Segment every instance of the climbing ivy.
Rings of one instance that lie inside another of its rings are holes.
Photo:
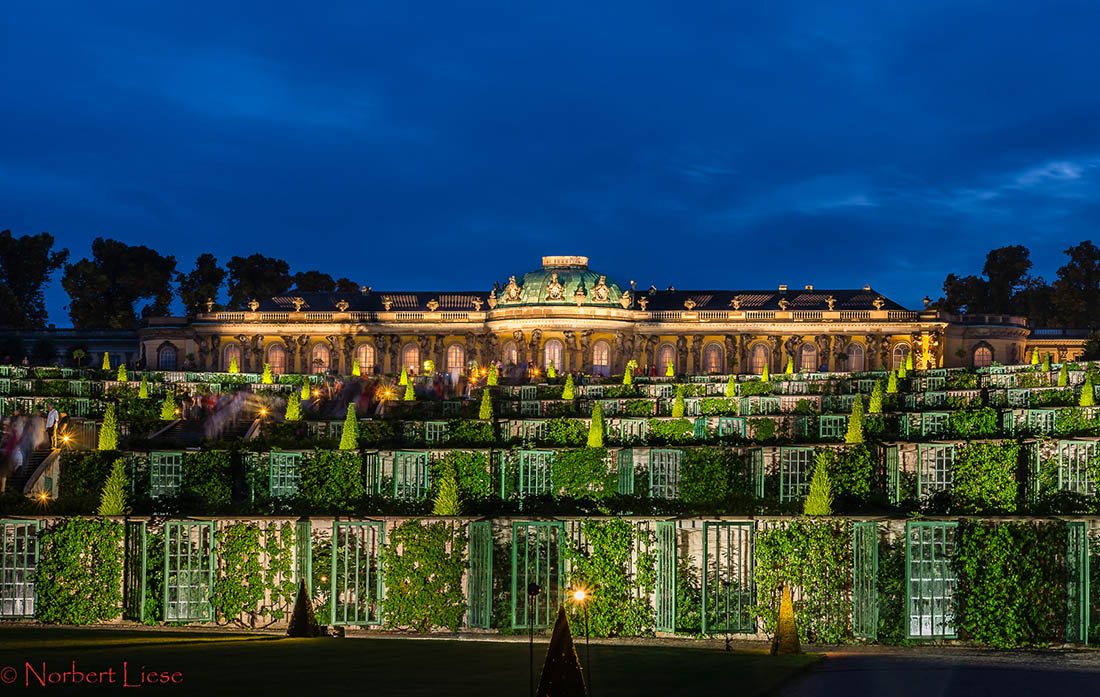
[[[440,480],[443,472],[449,468],[455,473],[460,498],[465,501],[487,498],[491,493],[491,480],[485,453],[474,451],[461,451],[455,450],[449,452],[443,457],[433,462],[431,480],[433,485]]]
[[[1004,441],[1000,443],[986,442],[973,442],[959,447],[953,474],[953,496],[955,504],[962,513],[1010,513],[1015,511],[1017,494],[1016,472],[1020,445],[1015,441]]]
[[[578,499],[601,500],[614,495],[617,490],[617,477],[607,465],[607,450],[603,448],[581,448],[572,450],[562,450],[555,453],[552,463],[552,479],[555,490],[561,496]]]
[[[387,627],[423,632],[443,627],[456,631],[461,626],[466,610],[466,601],[462,580],[467,564],[467,537],[461,526],[443,522],[424,523],[414,518],[392,529],[389,541],[382,549],[381,557],[386,576],[386,596],[384,604],[384,622]]]
[[[361,457],[357,451],[332,451],[316,450],[302,460],[299,470],[300,476],[299,495],[314,511],[351,511],[365,493]]]
[[[232,492],[231,475],[231,455],[229,451],[213,450],[185,454],[180,497],[187,511],[197,511],[221,512],[229,507]]]
[[[633,524],[620,518],[604,521],[584,521],[581,540],[572,540],[563,548],[572,570],[569,578],[570,588],[584,588],[591,596],[587,602],[589,633],[593,636],[652,636],[654,629],[654,611],[649,599],[655,587],[656,575],[655,554],[649,550],[652,542],[648,533],[641,531]],[[572,601],[567,606],[573,627],[583,627],[583,610]]]
[[[998,412],[989,406],[977,409],[950,412],[948,423],[948,431],[952,436],[964,439],[993,436],[998,432],[999,426]]]
[[[117,522],[99,519],[67,518],[42,532],[40,554],[35,576],[36,616],[44,622],[83,625],[113,620],[121,614],[123,555],[123,525]]]
[[[692,505],[713,506],[723,503],[735,495],[744,496],[749,493],[749,483],[745,470],[743,458],[730,448],[704,447],[702,448],[685,448],[680,471],[680,498],[686,504]]]
[[[220,568],[213,590],[211,602],[219,619],[245,627],[256,628],[258,620],[266,615],[272,623],[283,618],[294,598],[295,586],[292,572],[293,526],[289,521],[280,525],[272,524],[264,530],[254,523],[233,523],[217,532],[216,538]],[[266,556],[266,566],[262,561]]]

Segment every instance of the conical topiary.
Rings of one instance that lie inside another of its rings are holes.
[[[409,382],[407,368],[403,367],[400,374],[398,384],[403,385],[407,385]]]
[[[359,440],[359,436],[358,423],[354,403],[349,403],[339,446],[339,450],[354,450],[358,448]]]
[[[602,408],[600,402],[596,401],[592,409],[591,418],[587,442],[587,446],[591,448],[602,448],[604,441],[604,425],[602,412]]]
[[[665,374],[666,377],[675,377],[675,372],[673,360],[669,360],[666,367]]]
[[[785,369],[785,374],[790,375],[794,373],[793,358],[792,356],[788,356],[788,358]]]
[[[913,371],[914,369],[913,351],[906,352],[906,358],[904,363],[904,367],[906,371]]]
[[[351,374],[356,377],[361,377],[361,370],[359,362],[357,357],[353,357]]]
[[[297,391],[292,391],[288,397],[284,420],[290,422],[300,421],[302,416],[301,409],[301,403]]]
[[[789,583],[784,583],[782,587],[776,634],[774,635],[771,650],[771,655],[782,654],[796,654],[801,653],[800,644],[791,592]]]
[[[1031,356],[1030,365],[1039,365],[1040,363],[1039,352],[1037,348],[1034,348],[1032,352]]]
[[[886,391],[887,394],[894,394],[898,393],[898,377],[896,371],[892,370],[889,376]]]
[[[139,387],[138,398],[143,400],[149,398],[149,388],[148,383],[147,376],[143,375]]]
[[[302,385],[300,392],[300,399],[303,401],[308,400],[311,396],[310,384],[308,379],[304,379]]]
[[[131,514],[131,509],[127,501],[127,480],[123,459],[118,457],[112,465],[111,471],[101,491],[101,498],[97,514],[101,516],[119,516]]]
[[[574,645],[564,607],[559,609],[540,679],[536,697],[588,697],[589,694]]]
[[[731,374],[727,382],[725,394],[726,398],[732,398],[736,397],[736,382],[734,376]]]
[[[833,496],[831,478],[828,472],[828,456],[823,452],[817,454],[808,494],[804,504],[804,514],[808,516],[827,515],[832,515]]]
[[[575,398],[575,389],[573,376],[570,372],[567,376],[565,384],[563,388],[562,395],[562,400],[571,400]]]
[[[119,364],[116,378],[118,382],[128,382],[128,374],[126,369],[125,364]]]
[[[103,421],[100,428],[97,449],[103,451],[113,451],[118,449],[119,436],[115,404],[109,403],[106,408]]]
[[[683,386],[677,386],[671,410],[671,416],[675,418],[683,418],[685,411],[684,395],[683,394]]]
[[[415,392],[412,384],[406,384],[405,389],[403,396],[403,401],[415,401]]]
[[[553,360],[550,360],[547,368],[546,373],[548,379],[555,379],[557,376],[557,371]]]
[[[770,382],[770,373],[768,363],[764,363],[763,370],[761,376],[761,382]]]
[[[456,516],[462,513],[461,501],[455,473],[453,466],[446,465],[440,475],[437,493],[433,500],[433,515],[440,516]]]
[[[175,420],[177,418],[176,413],[176,404],[174,398],[174,394],[170,391],[168,391],[162,403],[160,415],[160,420],[165,421]]]
[[[305,580],[301,579],[299,585],[294,606],[287,630],[287,636],[294,638],[313,638],[321,635],[320,629],[314,613]]]
[[[1045,372],[1049,372],[1051,369],[1051,354],[1045,351],[1042,364],[1042,370]]]
[[[228,369],[228,372],[232,374],[239,374],[239,367],[237,357],[233,356],[231,359]]]
[[[110,354],[104,351],[101,369],[108,372],[111,368],[111,365],[109,355]]]
[[[637,366],[637,362],[632,359],[626,363],[626,365],[623,376],[623,385],[632,385],[633,383],[634,371]]]
[[[876,380],[869,402],[868,412],[873,414],[882,413],[884,395],[883,394],[883,386],[881,380]]]
[[[902,366],[897,369],[897,374],[898,378],[906,378],[908,373],[903,361]]]
[[[483,389],[479,412],[479,419],[484,420],[488,420],[492,419],[492,404],[490,391],[487,389]]]
[[[1092,374],[1088,373],[1082,386],[1082,390],[1079,401],[1079,406],[1095,406],[1095,397]]]
[[[498,374],[495,363],[491,363],[487,375],[487,385],[492,386],[498,386]]]
[[[1057,387],[1064,387],[1068,386],[1069,374],[1068,367],[1067,363],[1063,362],[1060,368],[1058,376]]]
[[[852,444],[862,444],[864,441],[864,436],[862,418],[863,413],[861,396],[857,394],[853,402],[851,413],[849,417],[847,432],[845,438],[845,443]]]
[[[263,368],[261,379],[261,384],[274,384],[274,377],[271,368],[270,364],[265,362]]]

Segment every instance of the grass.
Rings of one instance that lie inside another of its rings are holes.
[[[40,672],[43,661],[51,672],[69,670],[74,659],[80,672],[116,670],[116,685],[51,688],[51,692],[87,695],[119,693],[123,660],[128,662],[130,682],[137,682],[135,675],[142,665],[147,670],[183,674],[180,685],[146,685],[146,693],[221,695],[284,694],[363,695],[399,695],[449,697],[521,697],[528,692],[529,649],[527,643],[402,639],[398,638],[290,639],[266,635],[139,631],[0,626],[0,680],[12,674],[3,672],[6,665],[16,668],[17,680],[12,686],[24,689],[27,660]],[[727,652],[717,649],[660,645],[593,645],[591,656],[594,692],[601,697],[636,695],[736,695],[743,697],[763,695],[814,660],[814,656],[773,656],[749,652]],[[536,673],[540,670],[547,645],[535,645]],[[578,641],[578,653],[584,665],[584,646]],[[32,688],[42,688],[31,675]]]

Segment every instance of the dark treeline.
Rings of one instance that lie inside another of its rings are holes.
[[[347,278],[336,279],[316,269],[292,274],[287,261],[258,254],[231,257],[223,266],[213,254],[200,254],[190,270],[180,271],[174,256],[165,256],[152,249],[103,238],[93,240],[91,257],[70,263],[68,249],[54,250],[54,238],[48,233],[15,237],[9,230],[0,232],[0,326],[19,328],[44,328],[47,318],[43,290],[52,273],[63,268],[62,285],[71,299],[67,309],[74,326],[83,329],[124,329],[136,326],[140,318],[168,314],[173,298],[178,297],[188,313],[205,311],[208,299],[214,301],[214,309],[242,310],[252,298],[260,300],[290,292],[356,292],[360,285]],[[1031,274],[1030,250],[1019,245],[990,250],[980,276],[948,274],[943,283],[944,295],[933,306],[950,312],[1023,315],[1038,327],[1100,328],[1100,249],[1087,240],[1065,250],[1068,262],[1057,271],[1057,279],[1050,284]],[[229,302],[219,303],[223,291]]]

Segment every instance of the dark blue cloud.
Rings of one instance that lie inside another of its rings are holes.
[[[1100,94],[1094,89],[1100,7],[1093,3],[821,2],[703,3],[659,7],[636,3],[322,3],[52,3],[43,1],[0,8],[0,115],[0,225],[21,234],[49,230],[79,258],[98,234],[174,253],[182,269],[207,250],[223,258],[257,251],[378,287],[480,287],[535,266],[543,253],[580,253],[621,283],[711,287],[770,287],[779,283],[853,286],[869,283],[910,307],[938,289],[946,272],[974,272],[994,245],[1022,243],[1032,248],[1038,272],[1051,279],[1067,246],[1090,237],[1100,217]],[[47,294],[53,320],[65,324],[65,295],[56,282]]]

